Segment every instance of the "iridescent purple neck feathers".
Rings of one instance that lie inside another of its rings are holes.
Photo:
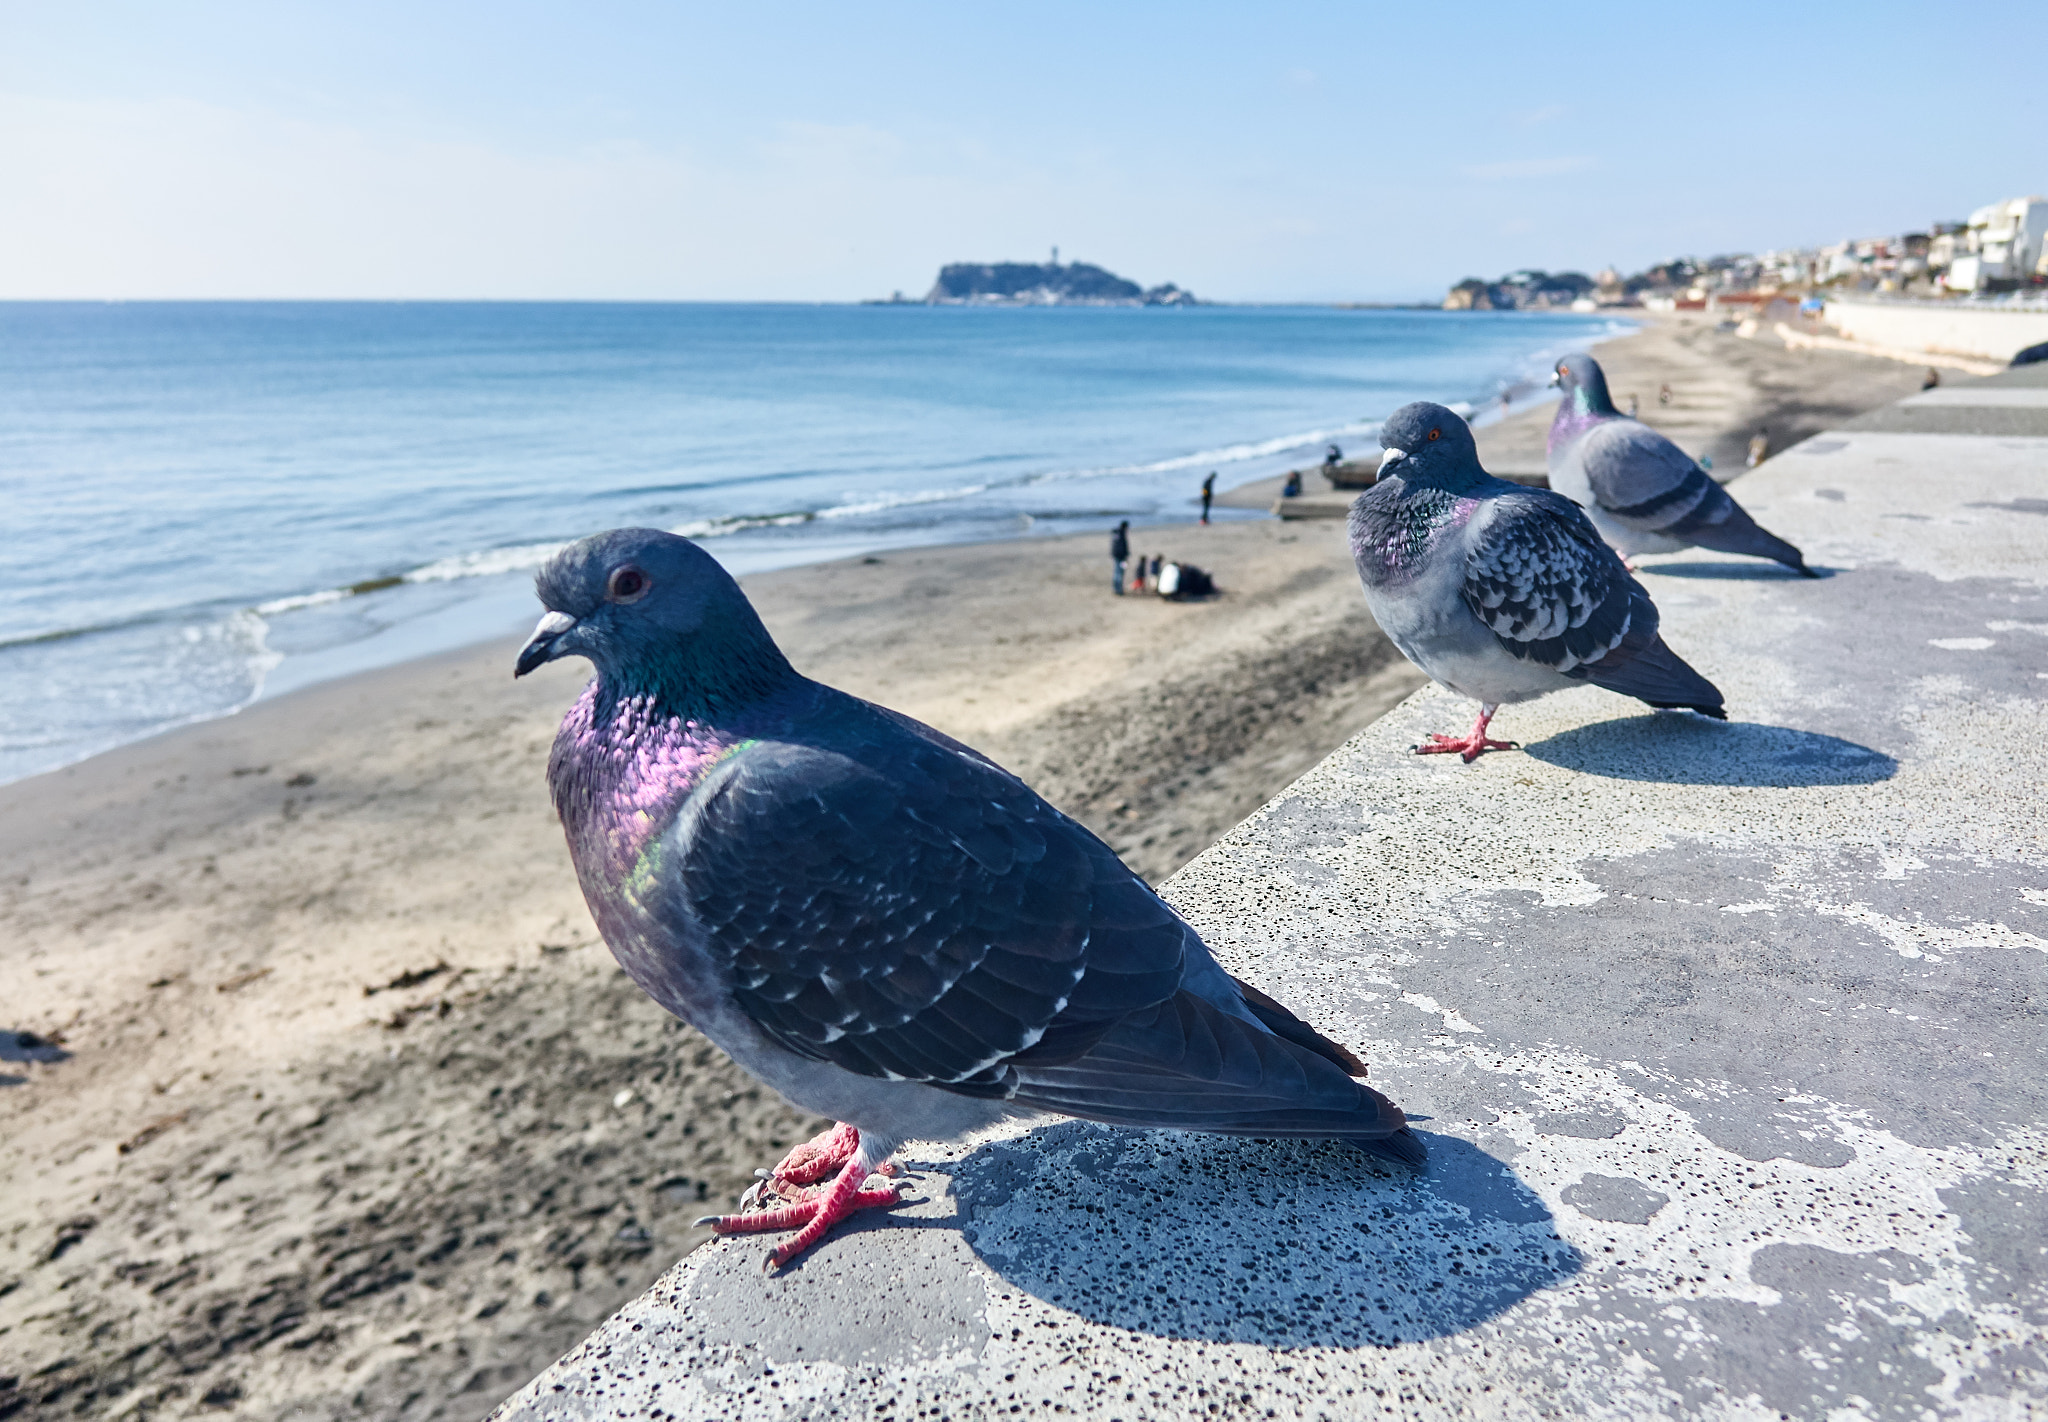
[[[1584,392],[1572,392],[1562,400],[1548,435],[1547,450],[1553,454],[1599,424],[1622,416],[1612,413],[1602,413],[1582,408],[1579,396]]]
[[[652,839],[666,829],[690,794],[716,766],[750,741],[747,735],[668,711],[652,695],[611,696],[594,680],[561,722],[550,759],[549,779],[555,805],[573,845],[603,862],[616,875],[631,871]]]

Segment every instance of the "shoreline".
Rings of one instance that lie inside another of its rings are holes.
[[[1104,404],[1071,438],[970,421],[923,444],[892,439],[862,452],[889,424],[858,378],[837,398],[811,391],[807,408],[837,412],[789,445],[725,466],[713,443],[710,468],[643,480],[646,490],[603,488],[572,507],[534,498],[530,469],[508,473],[498,499],[520,515],[442,524],[443,493],[426,492],[417,524],[389,513],[408,502],[379,483],[384,467],[371,458],[346,484],[364,491],[338,500],[353,534],[299,538],[246,578],[205,579],[210,596],[194,601],[190,581],[141,580],[133,607],[95,620],[46,603],[32,584],[16,589],[34,613],[0,657],[13,676],[11,735],[0,739],[0,782],[77,763],[94,753],[334,677],[513,633],[527,613],[527,575],[565,538],[603,524],[651,524],[695,537],[739,575],[886,550],[1106,529],[1120,510],[1160,523],[1195,514],[1194,484],[1213,467],[1227,486],[1277,470],[1327,439],[1366,440],[1373,425],[1335,412],[1381,411],[1422,387],[1479,401],[1498,378],[1527,380],[1549,350],[1598,337],[1617,323],[1572,316],[1350,322],[1337,312],[1305,321],[1270,312],[1242,327],[1246,360],[1281,364],[1227,401],[1156,389],[1141,402]],[[1157,378],[1180,371],[1202,391],[1221,385],[1162,332],[1131,347],[1130,369],[1163,360]],[[1342,380],[1290,356],[1305,339],[1348,360]],[[202,495],[229,524],[243,514],[231,479]],[[665,467],[672,454],[626,437],[616,457]],[[1057,379],[1047,385],[1045,412],[1064,411]],[[1218,327],[1202,340],[1235,339]]]
[[[0,1285],[9,1300],[0,1347],[58,1408],[184,1416],[212,1395],[263,1414],[475,1418],[574,1343],[704,1236],[688,1223],[813,1127],[642,996],[610,961],[583,909],[541,774],[554,726],[588,675],[580,661],[512,681],[510,637],[329,681],[0,787],[0,958],[12,989],[0,1055]],[[754,575],[742,583],[801,671],[930,722],[1005,763],[1158,882],[1422,682],[1369,624],[1340,523],[1245,519],[1138,529],[1135,551],[1187,558],[1214,572],[1225,595],[1192,605],[1110,595],[1101,534],[919,547]],[[1685,371],[1670,418],[1741,441],[1760,390],[1866,391],[1877,405],[1915,371],[1871,370],[1660,322],[1600,350],[1613,369]],[[1547,408],[1491,425],[1500,441],[1538,436]]]

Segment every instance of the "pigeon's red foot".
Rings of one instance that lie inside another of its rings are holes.
[[[749,1192],[763,1207],[732,1215],[709,1217],[699,1220],[720,1235],[797,1229],[797,1234],[771,1251],[763,1265],[769,1271],[787,1264],[823,1238],[834,1224],[860,1210],[893,1206],[902,1200],[897,1183],[873,1190],[862,1188],[871,1172],[857,1154],[846,1161],[829,1187],[796,1187],[784,1204],[768,1205],[768,1198],[784,1198],[780,1180],[771,1180]]]
[[[1497,707],[1485,705],[1471,733],[1464,737],[1453,737],[1433,732],[1426,743],[1412,747],[1413,752],[1419,755],[1457,753],[1468,765],[1486,751],[1517,748],[1518,742],[1489,738],[1484,734]]]
[[[1469,763],[1488,750],[1501,750],[1517,748],[1518,743],[1508,740],[1494,739],[1481,736],[1453,737],[1434,732],[1427,743],[1413,747],[1414,753],[1421,755],[1456,753]]]

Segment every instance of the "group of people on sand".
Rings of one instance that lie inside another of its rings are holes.
[[[1113,564],[1113,591],[1118,595],[1150,592],[1165,598],[1176,599],[1204,595],[1215,590],[1212,576],[1193,565],[1167,559],[1159,554],[1131,556],[1129,540],[1130,521],[1124,520],[1112,531],[1110,553]]]

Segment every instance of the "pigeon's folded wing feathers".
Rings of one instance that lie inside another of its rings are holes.
[[[1669,439],[1637,421],[1612,418],[1591,428],[1580,442],[1576,452],[1599,507],[1619,523],[1642,532],[1670,533],[1687,521],[1705,525],[1722,520],[1733,501],[1701,467]]]
[[[1486,512],[1474,521],[1461,595],[1469,608],[1511,655],[1568,674],[1609,654],[1645,616],[1655,632],[1655,611],[1578,507],[1558,494],[1519,489],[1489,501]]]
[[[1799,549],[1760,527],[1728,492],[1668,438],[1633,420],[1611,420],[1588,431],[1576,452],[1603,513],[1629,528],[1658,534],[1717,551],[1772,559],[1811,576]]]
[[[1001,1096],[1013,1089],[1010,1064],[1018,1055],[1079,1056],[1123,1014],[1171,998],[1180,984],[1186,929],[1104,846],[991,763],[940,745],[907,738],[889,747],[890,774],[881,774],[855,755],[786,743],[760,744],[738,757],[701,809],[679,880],[688,914],[704,931],[741,1007],[778,1045],[861,1074],[926,1082],[969,1094]]]

